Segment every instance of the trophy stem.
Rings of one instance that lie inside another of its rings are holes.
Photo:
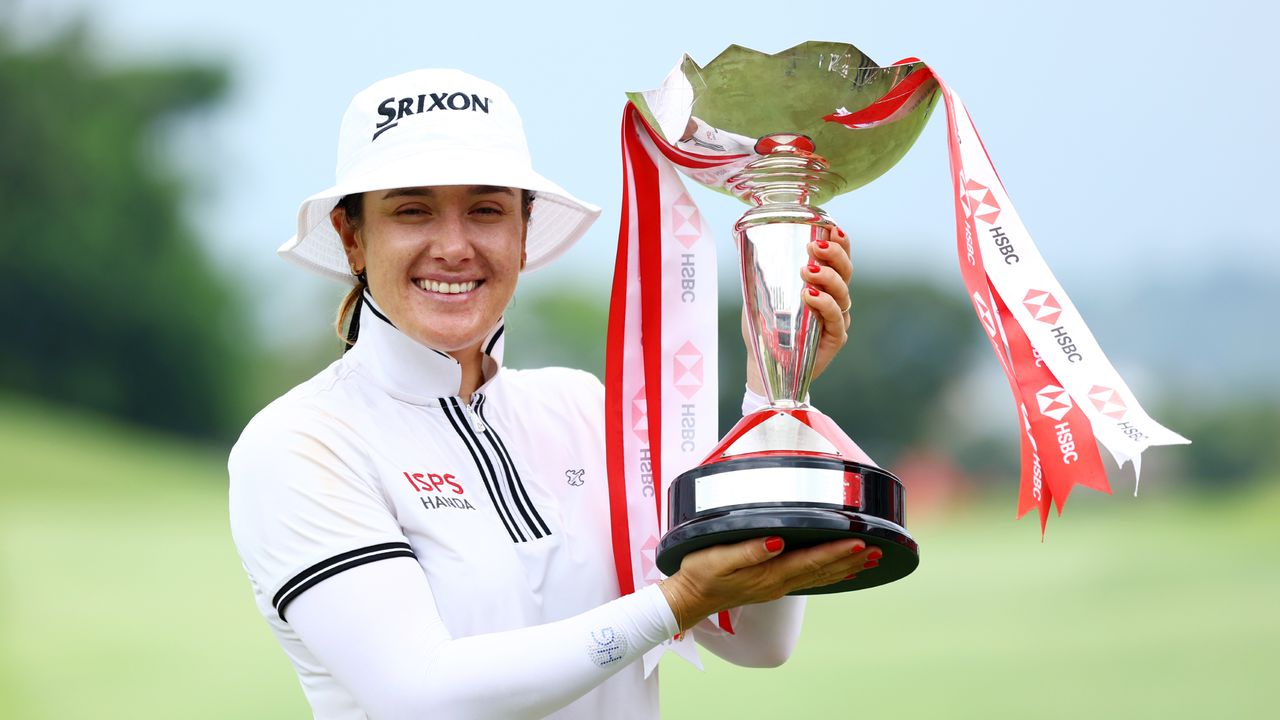
[[[803,135],[775,134],[759,139],[755,149],[760,156],[729,181],[735,192],[750,198],[754,204],[735,224],[735,238],[740,254],[740,269],[753,358],[762,377],[771,406],[794,409],[805,405],[822,328],[820,319],[802,299],[807,289],[799,272],[810,262],[809,243],[827,239],[832,223],[821,209],[809,203],[813,196],[844,181],[829,169],[824,158],[813,153],[813,142]]]

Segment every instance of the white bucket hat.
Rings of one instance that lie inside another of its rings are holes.
[[[533,170],[520,116],[507,94],[498,86],[454,69],[421,69],[379,81],[356,95],[344,115],[340,131],[335,185],[305,199],[299,208],[297,233],[277,250],[287,260],[331,278],[354,283],[341,241],[330,220],[330,213],[342,196],[373,190],[444,185],[487,185],[527,189],[536,192],[528,227],[525,270],[535,270],[559,256],[581,236],[600,214],[599,208],[579,200]]]

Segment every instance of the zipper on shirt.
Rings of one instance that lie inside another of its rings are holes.
[[[475,405],[480,397],[480,393],[476,392],[471,396],[470,403],[459,403],[463,408],[466,415],[471,426],[476,432],[485,433],[488,429],[482,418],[475,410]]]

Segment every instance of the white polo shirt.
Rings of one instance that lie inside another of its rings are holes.
[[[286,622],[290,603],[317,583],[356,566],[395,557],[414,557],[427,577],[441,619],[454,638],[539,625],[573,616],[619,597],[610,541],[603,431],[603,388],[594,375],[571,369],[500,370],[504,333],[501,325],[484,341],[487,380],[465,405],[459,400],[460,366],[449,357],[407,338],[366,302],[359,340],[340,360],[263,409],[246,428],[229,458],[231,526],[260,610],[296,668],[306,694],[318,717],[365,717],[352,696],[336,682]],[[641,663],[633,663],[552,717],[604,717],[623,707],[631,717],[657,717],[657,678],[643,679]]]

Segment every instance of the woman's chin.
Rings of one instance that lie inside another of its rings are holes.
[[[482,328],[477,324],[471,324],[467,327],[452,328],[442,327],[438,320],[427,327],[423,325],[406,328],[406,334],[425,346],[451,355],[470,352],[478,350],[488,332],[496,321]]]

